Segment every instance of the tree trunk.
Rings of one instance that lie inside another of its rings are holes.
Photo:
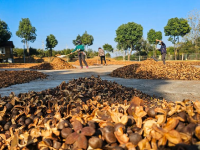
[[[152,47],[154,48],[153,51],[153,57],[156,58],[156,52],[157,44],[156,44]]]
[[[132,43],[131,45],[131,49],[128,55],[128,61],[130,61],[130,56],[132,52]]]
[[[176,56],[176,52],[175,43],[174,46],[174,52],[175,60],[177,60]]]
[[[178,60],[180,60],[179,55],[179,50],[177,49],[178,56]]]
[[[51,58],[52,56],[52,48],[50,48],[49,53],[49,62],[53,61],[52,60]]]
[[[123,61],[125,61],[125,50],[123,48],[124,53],[123,57]]]
[[[174,37],[174,50],[175,60],[177,60],[176,56],[176,52],[175,43],[175,35]]]
[[[50,50],[50,56],[52,59],[52,47]]]
[[[139,62],[140,60],[140,50],[139,52]]]
[[[26,41],[27,50],[27,54],[29,57],[29,48],[28,41]]]

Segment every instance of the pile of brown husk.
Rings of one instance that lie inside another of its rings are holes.
[[[160,62],[157,62],[151,59],[149,60],[143,61],[142,63],[134,64],[119,68],[113,71],[110,75],[113,77],[129,78],[146,79],[163,79],[182,80],[200,80],[200,69],[195,67],[190,64],[192,63],[176,62],[166,62],[166,65],[164,65]]]
[[[106,58],[106,64],[108,65],[112,65],[110,64],[115,65],[127,65],[137,63],[133,61],[118,61],[112,58]],[[86,59],[86,61],[89,66],[96,65],[100,65],[101,64],[100,57],[97,57],[97,56],[93,58]],[[71,63],[71,64],[76,65],[80,65],[79,60],[76,61]],[[104,60],[103,63],[104,65]]]
[[[41,63],[0,63],[0,68],[29,68],[40,64]]]
[[[112,82],[93,77],[88,78],[81,78],[73,80],[68,83],[64,82],[55,88],[39,92],[31,92],[17,95],[16,97],[13,92],[7,97],[2,97],[0,101],[0,149],[11,149],[34,150],[38,149],[43,150],[54,150],[58,149],[63,150],[88,150],[92,149],[101,150],[121,150],[152,149],[185,149],[188,147],[192,149],[196,149],[196,145],[199,144],[200,136],[200,105],[200,101],[194,101],[186,100],[174,103],[152,98],[145,94],[132,88],[127,88]]]
[[[51,63],[44,63],[34,66],[30,67],[30,69],[45,70],[53,70],[68,69],[72,69],[76,68],[74,67],[70,64],[62,59],[57,57],[55,57]]]
[[[26,83],[36,79],[44,79],[48,76],[47,75],[40,72],[34,71],[10,71],[4,70],[6,71],[0,71],[0,88],[7,87],[11,85]]]

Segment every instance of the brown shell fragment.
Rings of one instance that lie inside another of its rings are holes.
[[[67,138],[68,135],[72,133],[72,129],[70,128],[63,128],[61,131],[61,135],[63,138]]]
[[[16,149],[18,145],[18,135],[16,134],[15,133],[14,137],[11,142],[11,149]]]
[[[157,140],[158,140],[164,136],[160,133],[155,131],[156,130],[151,130],[150,133],[151,137]]]
[[[151,145],[150,145],[148,140],[146,138],[142,140],[138,143],[138,147],[142,150],[143,149],[151,149]]]
[[[158,149],[157,144],[156,138],[155,140],[154,137],[151,141],[151,145],[152,149]]]
[[[194,107],[199,115],[200,113],[200,101],[195,101],[194,103]]]
[[[45,139],[47,138],[43,139],[43,141],[47,146],[52,147],[53,145],[52,140],[50,139]]]
[[[76,120],[75,119],[73,123],[72,123],[74,131],[78,131],[82,129],[83,127],[80,121]]]
[[[188,134],[189,135],[193,135],[195,131],[196,124],[192,123],[189,124],[183,128],[182,132]]]
[[[200,126],[197,126],[195,129],[195,135],[200,141]]]
[[[193,136],[180,132],[179,132],[181,136],[181,138],[183,142],[183,143],[188,144],[189,144],[192,137]]]
[[[150,96],[135,89],[125,87],[114,82],[103,80],[99,77],[91,77],[73,79],[67,83],[63,82],[55,88],[37,92],[32,91],[27,93],[20,93],[17,97],[13,92],[8,96],[0,97],[0,149],[28,150],[29,149],[54,150],[58,149],[61,150],[88,150],[92,149],[99,150],[117,150],[156,149],[186,148],[181,144],[187,144],[188,148],[191,148],[191,145],[196,145],[200,144],[200,115],[198,111],[200,102],[198,101],[185,100],[176,102],[169,101]]]
[[[169,118],[164,128],[164,130],[168,132],[169,131],[173,130],[177,125],[179,122],[180,121],[176,118]]]
[[[81,148],[83,149],[87,149],[88,144],[87,141],[86,137],[82,134],[81,133],[77,140],[77,144],[78,148],[82,149]]]
[[[135,148],[135,144],[134,146],[131,142],[127,142],[129,143],[126,143],[126,148],[128,148],[128,150],[137,150]]]
[[[162,125],[164,124],[166,120],[166,116],[164,115],[156,115],[155,117],[157,120],[157,124]]]
[[[41,133],[39,128],[32,128],[30,132],[30,136],[35,137],[36,137],[36,138],[41,136]]]
[[[119,127],[117,131],[114,132],[115,136],[120,144],[125,144],[129,142],[129,138],[125,133],[124,135],[122,127]]]
[[[109,126],[105,127],[102,129],[101,130],[103,138],[105,139],[107,143],[115,143],[117,140],[114,134],[114,128],[112,126]]]
[[[133,133],[129,135],[130,142],[134,145],[136,145],[142,140],[142,136],[137,133]]]
[[[84,127],[83,129],[82,127],[81,134],[82,134],[86,136],[91,136],[95,133],[95,129],[91,127]]]
[[[159,140],[158,143],[158,147],[163,146],[165,146],[167,142],[167,140],[166,136],[162,136]]]
[[[176,128],[176,129],[178,132],[182,132],[183,128],[184,130],[185,124],[183,122],[179,122]]]
[[[151,108],[147,111],[147,115],[150,117],[154,118],[156,116],[157,112],[156,113],[155,108]]]
[[[89,145],[94,149],[100,148],[98,149],[102,148],[103,142],[103,140],[97,137],[91,137],[89,140]]]
[[[126,129],[126,128],[124,124],[120,123],[116,123],[114,126],[114,131],[119,131],[117,130],[121,127],[124,133]]]
[[[53,142],[53,146],[55,149],[59,149],[61,147],[61,143],[57,141],[54,140]]]
[[[165,133],[165,135],[168,141],[169,141],[174,144],[177,144],[182,142],[181,136],[180,136],[179,132],[176,131],[176,130],[172,130],[167,133]]]
[[[73,144],[76,140],[77,142],[77,140],[79,136],[79,134],[75,132],[70,134],[69,134],[66,139],[65,143],[68,144]]]

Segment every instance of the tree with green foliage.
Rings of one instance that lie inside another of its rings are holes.
[[[142,43],[141,41],[142,46],[141,44],[142,48],[143,53],[149,54],[148,53],[150,52],[148,51],[153,51],[153,46],[151,46],[151,44],[146,40],[142,38]]]
[[[113,47],[109,44],[104,44],[103,47],[104,50],[108,52],[113,52]]]
[[[32,43],[36,40],[36,28],[32,26],[30,21],[29,18],[22,18],[21,22],[20,20],[18,31],[16,33],[17,36],[23,39],[22,40],[21,42],[24,43],[26,43],[27,51],[28,55],[30,53],[29,50],[29,42],[33,42]]]
[[[30,51],[30,55],[38,55],[39,54],[37,49],[35,48],[30,47],[29,49]]]
[[[12,34],[9,30],[8,26],[4,21],[0,20],[0,43],[5,42],[9,40],[11,38]]]
[[[42,49],[37,49],[38,55],[40,57],[44,57],[45,55],[45,51]]]
[[[156,44],[156,39],[161,40],[162,40],[162,32],[161,31],[157,31],[157,33],[154,29],[150,29],[148,33],[147,34],[147,38],[149,42],[153,47],[153,56],[155,56],[155,52],[156,46],[157,42]]]
[[[112,57],[111,56],[110,53],[106,53],[105,57],[106,56],[108,58]]]
[[[123,51],[128,49],[129,47],[130,46],[126,43],[120,43],[118,42],[116,47],[117,47],[118,50],[122,50]]]
[[[180,18],[180,19],[176,17],[177,18],[173,18],[169,19],[167,24],[164,28],[165,36],[169,36],[169,39],[168,40],[172,42],[174,44],[174,48],[175,60],[177,60],[176,56],[177,52],[176,43],[179,42],[179,36],[183,37],[185,35],[190,32],[191,28],[189,25],[187,20],[182,18]]]
[[[117,46],[116,46],[119,51],[123,52],[123,61],[125,61],[125,59],[126,51],[130,48],[128,44],[126,43],[128,42],[121,43],[123,42],[120,43],[118,42]]]
[[[48,51],[50,52],[50,56],[52,56],[52,48],[54,48],[58,43],[58,42],[53,34],[49,34],[51,35],[47,36],[46,41],[46,48],[51,50]]]
[[[188,41],[182,42],[179,43],[179,45],[178,49],[180,52],[181,53],[195,53],[195,43],[194,45],[193,41],[189,40]]]
[[[89,48],[87,52],[87,56],[90,58],[94,58],[92,57],[98,56],[98,52],[97,51],[93,51],[93,50]]]
[[[174,54],[174,47],[172,46],[170,46],[166,48],[167,52],[167,53],[171,55],[173,52]]]
[[[13,51],[13,55],[17,57],[23,57],[24,53],[24,49],[22,48],[14,48]],[[26,51],[25,52],[26,54]]]
[[[94,39],[93,36],[88,34],[86,30],[85,32],[81,37],[82,44],[85,46],[87,46],[88,49],[88,46],[94,45],[93,44]]]
[[[82,36],[78,35],[75,40],[72,41],[72,42],[76,47],[78,45],[77,41],[81,41],[81,37]]]
[[[70,60],[70,61],[74,58],[75,58],[76,53],[74,53],[68,56]],[[74,49],[67,49],[65,55],[70,54],[73,50]]]
[[[124,45],[121,47],[123,47],[127,44],[130,49],[130,50],[128,54],[128,60],[130,60],[130,56],[136,45],[138,41],[142,38],[143,32],[143,27],[140,25],[133,22],[129,22],[126,24],[122,24],[121,27],[120,25],[116,31],[116,36],[115,41],[119,43],[121,44],[119,45]]]
[[[143,46],[143,43],[144,41],[142,37],[137,43],[134,48],[136,48],[134,49],[138,52],[139,56],[139,60],[140,62],[140,57]]]
[[[195,45],[194,49],[195,47],[195,52],[198,53],[200,52],[199,49],[200,51],[200,47],[197,45],[200,45],[200,43],[198,39],[200,38],[200,11],[195,9],[191,11],[190,11],[186,19],[187,19],[188,23],[189,24],[191,28],[190,32],[183,37],[186,41],[186,42],[189,41],[193,41],[191,42]]]

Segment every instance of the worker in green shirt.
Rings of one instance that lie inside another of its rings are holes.
[[[78,52],[78,56],[80,64],[81,70],[83,67],[82,61],[83,61],[87,69],[88,69],[88,66],[86,60],[85,62],[85,57],[86,53],[84,51],[84,45],[81,44],[83,43],[79,40],[77,40],[76,43],[78,44],[75,49],[70,53],[72,53],[76,51]]]

